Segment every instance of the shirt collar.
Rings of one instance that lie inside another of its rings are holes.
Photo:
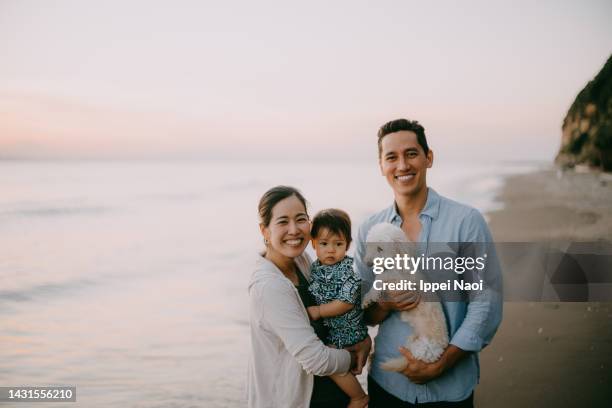
[[[440,197],[436,191],[432,188],[428,188],[428,193],[426,202],[424,207],[421,211],[419,216],[427,216],[434,220],[438,217],[439,211],[440,201]],[[391,221],[393,222],[402,221],[401,217],[399,214],[395,201],[391,207]]]

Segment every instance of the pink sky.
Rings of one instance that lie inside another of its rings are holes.
[[[357,157],[371,155],[377,127],[387,120],[403,116],[420,120],[425,126],[433,148],[449,156],[484,155],[512,159],[553,157],[559,144],[561,121],[578,91],[596,74],[612,51],[612,5],[609,1],[473,2],[460,7],[453,2],[316,2],[289,4],[282,2],[160,2],[2,1],[0,9],[0,156],[61,157],[203,156],[266,157],[311,155]]]

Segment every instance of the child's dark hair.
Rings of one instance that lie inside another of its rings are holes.
[[[351,221],[349,215],[345,212],[341,210],[331,208],[333,209],[325,209],[318,212],[314,217],[312,221],[311,237],[316,238],[322,229],[326,229],[330,232],[335,234],[342,235],[347,242],[347,248],[351,242]]]

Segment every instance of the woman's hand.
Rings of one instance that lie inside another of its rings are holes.
[[[352,373],[354,371],[357,365],[357,357],[355,352],[353,351],[349,351],[350,357],[350,369]]]
[[[345,348],[352,353],[351,355],[355,354],[356,358],[356,362],[355,367],[351,369],[352,374],[357,375],[361,374],[366,362],[370,352],[372,344],[372,341],[369,334],[365,339],[358,343],[352,346]]]

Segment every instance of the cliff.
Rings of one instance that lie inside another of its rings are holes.
[[[563,122],[561,147],[555,161],[559,165],[571,167],[577,164],[585,164],[599,167],[607,171],[612,171],[612,55],[597,75],[586,86],[578,95],[569,110]]]

